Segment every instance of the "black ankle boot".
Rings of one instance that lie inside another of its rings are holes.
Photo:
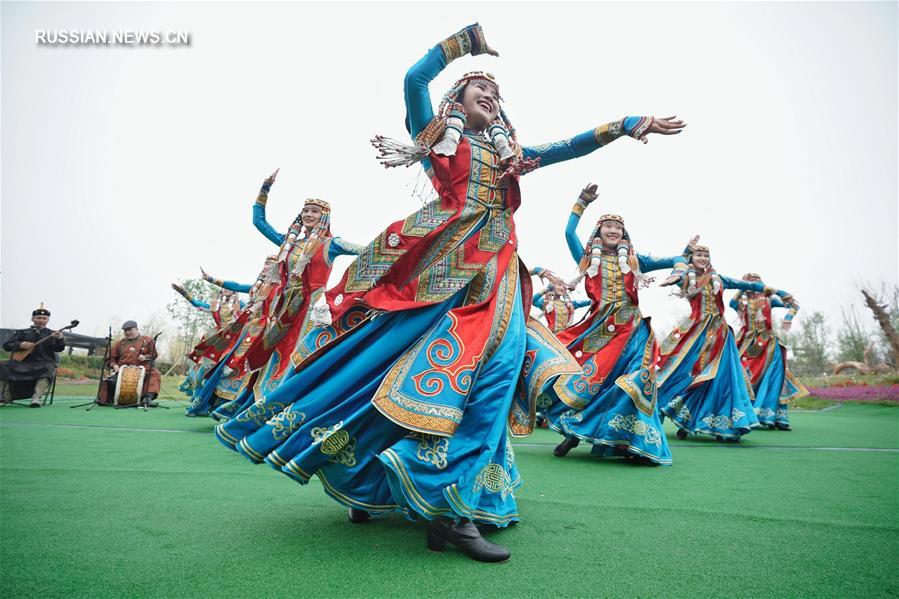
[[[348,518],[351,523],[358,524],[366,522],[370,519],[370,513],[364,510],[353,508],[349,508],[348,513]]]
[[[792,430],[790,425],[785,423],[776,423],[776,425],[775,426],[777,430],[784,431],[790,431]]]
[[[678,429],[676,433],[676,437],[681,440],[686,440],[688,436],[688,434],[686,430],[682,429]]]
[[[576,437],[570,436],[565,438],[565,440],[554,448],[553,452],[556,457],[563,457],[567,455],[571,449],[576,448],[579,444],[581,440]]]
[[[510,559],[510,553],[505,547],[488,541],[483,538],[475,525],[469,520],[460,520],[457,524],[447,518],[440,517],[430,521],[427,530],[427,546],[429,550],[439,552],[444,551],[447,543],[451,543],[471,559],[483,562],[503,562]]]

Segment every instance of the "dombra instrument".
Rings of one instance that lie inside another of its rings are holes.
[[[21,350],[13,352],[11,358],[14,361],[22,361],[36,349],[38,345],[52,338],[52,336],[47,336],[34,343],[29,349]],[[61,332],[75,328],[79,324],[79,320],[72,320],[70,325],[62,328],[56,332]]]
[[[128,365],[120,367],[115,377],[116,379],[113,404],[117,406],[130,406],[135,405],[139,402],[144,384],[145,370],[144,366]]]

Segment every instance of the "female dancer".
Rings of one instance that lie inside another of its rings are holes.
[[[664,284],[680,282],[683,295],[690,303],[692,311],[690,316],[674,328],[662,344],[658,376],[660,410],[678,426],[677,438],[685,439],[688,434],[708,434],[720,441],[737,442],[759,422],[754,413],[752,389],[741,364],[733,332],[724,319],[723,290],[738,289],[788,297],[787,293],[766,287],[760,282],[742,281],[717,274],[711,264],[707,246],[696,246],[689,254],[689,265],[685,273],[669,278]]]
[[[592,444],[592,454],[599,455],[613,454],[635,459],[642,463],[671,465],[671,456],[656,408],[655,361],[659,351],[648,318],[643,317],[639,309],[638,288],[650,284],[644,273],[674,266],[676,262],[685,262],[681,255],[658,259],[636,253],[621,217],[610,213],[600,217],[587,243],[583,244],[577,236],[576,228],[584,211],[597,197],[597,185],[589,184],[583,190],[572,210],[565,235],[571,255],[577,263],[592,305],[586,318],[558,334],[559,339],[573,355],[584,370],[586,381],[575,381],[575,385],[587,384],[591,401],[582,411],[574,410],[561,402],[545,408],[548,426],[566,437],[553,451],[556,456],[563,457],[583,439]]]
[[[684,126],[678,120],[629,117],[566,141],[537,148],[521,148],[502,108],[496,82],[487,73],[468,73],[453,86],[433,115],[427,85],[451,61],[466,54],[493,54],[476,24],[435,46],[406,74],[407,127],[417,142],[413,148],[379,137],[375,139],[386,165],[400,165],[422,160],[439,197],[406,219],[392,224],[366,247],[328,296],[334,322],[325,332],[335,337],[301,363],[293,377],[263,399],[267,410],[249,425],[234,419],[216,428],[218,440],[256,462],[265,462],[303,484],[315,473],[328,494],[350,508],[350,521],[363,522],[372,514],[393,511],[428,520],[428,548],[441,551],[451,542],[476,561],[505,561],[509,551],[483,539],[473,521],[504,526],[519,519],[513,492],[521,483],[507,432],[526,434],[532,430],[536,397],[581,371],[551,333],[534,320],[526,321],[531,286],[518,259],[513,213],[520,203],[518,175],[531,169],[583,155],[625,134],[641,139],[651,132],[673,134]],[[579,396],[565,398],[577,404]]]
[[[205,302],[194,297],[182,286],[178,284],[171,284],[173,289],[199,310],[209,312],[212,317],[216,327],[227,326],[236,319],[237,314],[244,308],[244,303],[240,300],[235,292],[225,289],[221,289],[217,297],[209,303]],[[179,390],[192,398],[202,387],[206,374],[217,364],[211,359],[201,356],[199,360],[189,367],[185,380],[179,385]]]
[[[739,291],[729,302],[730,307],[738,312],[741,322],[737,343],[743,366],[748,371],[755,398],[754,412],[760,423],[772,429],[787,431],[791,430],[789,422],[789,403],[798,398],[808,395],[807,389],[787,368],[787,348],[773,329],[772,308],[788,308],[781,327],[785,332],[789,330],[799,307],[795,299],[785,302],[778,297],[752,291],[747,292]],[[755,273],[747,273],[742,280],[761,282],[761,277]]]

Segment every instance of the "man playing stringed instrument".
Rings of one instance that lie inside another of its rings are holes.
[[[42,305],[32,312],[32,326],[26,329],[17,330],[14,335],[3,344],[3,349],[15,353],[12,359],[0,365],[0,405],[10,403],[13,399],[13,385],[34,382],[34,389],[31,399],[30,407],[39,409],[43,397],[49,390],[51,381],[56,373],[56,353],[64,350],[65,344],[62,332],[49,330],[46,326],[49,322],[50,312]]]

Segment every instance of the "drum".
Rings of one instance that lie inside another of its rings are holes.
[[[138,404],[143,390],[145,373],[145,368],[142,366],[126,365],[120,367],[117,374],[114,395],[114,405],[121,406],[132,406]]]

